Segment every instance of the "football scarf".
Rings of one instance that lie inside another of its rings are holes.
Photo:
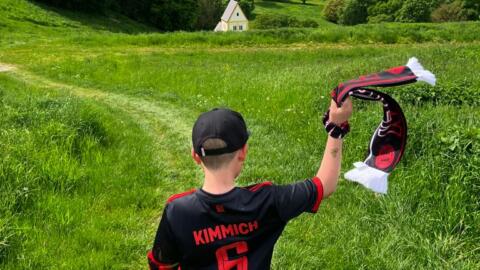
[[[390,96],[377,90],[372,89],[369,87],[388,87],[408,84],[423,81],[435,86],[436,78],[430,71],[424,69],[416,58],[411,58],[408,62],[406,66],[395,67],[385,71],[365,76],[342,83],[332,91],[332,97],[339,107],[348,96],[365,100],[382,102],[383,106],[383,119],[375,131],[370,141],[367,158],[362,162],[358,162],[354,163],[355,168],[345,174],[346,179],[352,181],[357,182],[376,192],[385,194],[387,193],[388,183],[387,177],[400,161],[404,152],[407,140],[407,123],[402,110],[398,103]]]

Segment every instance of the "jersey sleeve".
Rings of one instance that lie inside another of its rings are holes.
[[[306,212],[316,213],[323,196],[323,185],[318,177],[313,178],[291,184],[274,186],[274,190],[275,204],[280,217],[285,222],[300,215],[301,213]]]
[[[148,252],[147,256],[150,270],[165,270],[178,269],[180,257],[180,253],[175,243],[176,243],[172,230],[167,217],[167,213],[168,203],[164,211],[157,231],[152,250]]]

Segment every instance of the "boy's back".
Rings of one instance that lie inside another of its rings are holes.
[[[332,101],[325,126],[329,135],[320,167],[314,178],[288,185],[278,186],[267,182],[243,188],[235,186],[235,180],[240,174],[247,156],[249,132],[241,114],[227,109],[214,109],[199,116],[192,130],[192,158],[202,168],[204,175],[203,185],[201,189],[175,195],[168,200],[156,235],[152,251],[148,253],[148,260],[151,270],[170,269],[211,269],[226,270],[269,269],[274,246],[288,221],[304,212],[316,212],[322,199],[333,193],[336,187],[340,171],[342,139],[348,130],[348,121],[352,108],[349,98],[339,109]]]
[[[151,260],[152,266],[157,267],[179,263],[182,269],[265,269],[269,269],[274,245],[289,220],[304,212],[316,212],[323,195],[323,186],[317,177],[286,186],[277,186],[267,182],[243,188],[237,187],[227,193],[219,195],[210,194],[200,189],[172,196],[166,205],[154,245],[153,251],[156,258],[161,258],[162,264]],[[152,259],[154,254],[148,254]]]

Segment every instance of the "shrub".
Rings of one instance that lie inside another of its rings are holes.
[[[339,16],[339,23],[347,25],[352,25],[359,24],[368,22],[367,21],[368,14],[367,9],[369,4],[364,1],[360,0],[347,0],[345,3],[343,8]]]
[[[317,28],[319,26],[317,22],[315,20],[311,19],[305,19],[307,20],[300,21],[301,25],[301,27],[313,28]]]
[[[368,7],[368,22],[376,23],[383,22],[391,22],[395,21],[395,17],[399,11],[402,7],[404,0],[391,0],[387,1],[378,1]]]
[[[150,7],[149,22],[155,26],[159,29],[164,31],[185,30],[193,30],[198,16],[197,4],[196,0],[153,0]]]
[[[476,0],[463,0],[463,8],[465,9],[468,20],[480,20],[480,1]]]
[[[430,11],[432,2],[428,0],[406,0],[403,5],[401,9],[399,10],[399,14],[396,21],[403,22],[426,22],[430,20],[431,9]]]
[[[288,17],[285,15],[274,15],[264,14],[260,14],[256,16],[255,24],[255,28],[262,29],[268,29],[286,27],[287,25],[286,20],[284,20]]]
[[[255,23],[255,27],[259,29],[270,29],[274,28],[293,27],[308,27],[313,28],[318,27],[318,23],[315,21],[310,19],[304,20],[300,20],[296,17],[285,15],[265,14],[261,14],[257,16]]]
[[[325,6],[323,11],[325,19],[331,22],[337,23],[339,18],[339,14],[342,10],[344,6],[344,0],[329,0]]]
[[[393,22],[395,19],[393,15],[381,14],[374,16],[370,17],[369,15],[368,20],[368,22],[371,23],[376,23],[389,22]]]
[[[218,22],[221,16],[224,9],[222,5],[222,0],[197,0],[198,10],[198,16],[195,28],[198,29],[212,30]]]
[[[467,14],[466,10],[463,9],[463,5],[461,1],[456,1],[449,4],[443,4],[431,13],[431,18],[433,22],[439,22],[458,21],[462,21],[467,20]]]

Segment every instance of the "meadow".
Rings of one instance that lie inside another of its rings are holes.
[[[316,0],[306,1],[306,4],[302,4],[301,0],[292,1],[288,0],[282,1],[265,1],[261,0],[255,2],[255,9],[254,11],[255,15],[273,14],[278,15],[287,15],[292,16],[298,18],[315,20],[320,25],[327,25],[332,26],[333,24],[325,20],[322,15],[326,0]],[[255,24],[255,20],[253,20],[253,24]]]
[[[191,127],[199,113],[217,106],[228,106],[242,113],[251,132],[249,159],[237,183],[245,185],[267,180],[282,184],[311,177],[319,166],[326,137],[320,120],[329,103],[329,93],[339,82],[404,63],[413,55],[437,75],[438,85],[434,87],[419,84],[386,90],[399,101],[406,115],[409,127],[409,137],[404,159],[390,177],[389,195],[378,196],[355,184],[341,180],[336,193],[321,204],[318,215],[305,214],[289,223],[274,252],[272,269],[480,269],[480,76],[479,23],[383,25],[310,29],[288,29],[221,34],[203,32],[162,34],[117,15],[94,18],[46,8],[27,1],[0,0],[0,66],[8,70],[0,73],[0,269],[146,269],[146,251],[150,249],[165,201],[172,194],[201,186],[201,173],[189,156]],[[350,133],[345,140],[342,172],[349,170],[354,162],[364,159],[369,139],[381,116],[381,106],[355,100]]]

